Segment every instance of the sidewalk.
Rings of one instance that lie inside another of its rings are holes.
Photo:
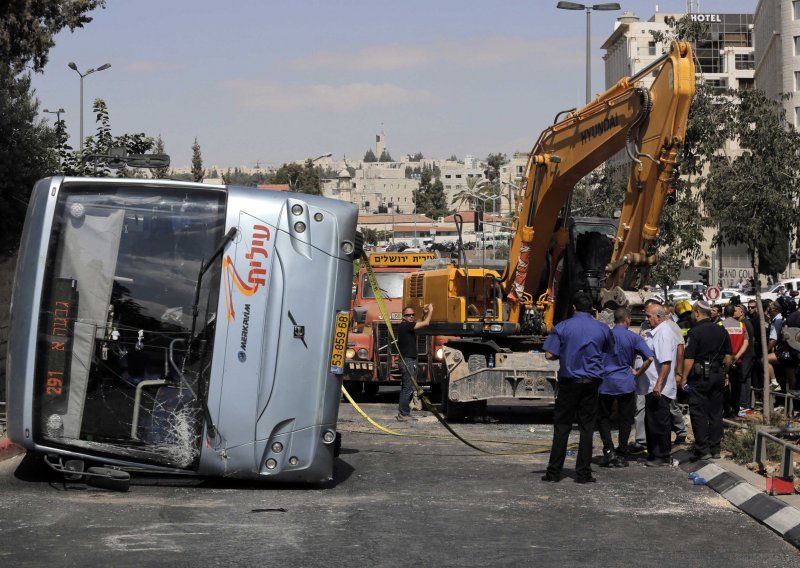
[[[673,459],[677,460],[681,469],[687,473],[694,472],[706,480],[706,484],[738,508],[769,527],[779,534],[788,542],[800,549],[800,495],[770,496],[765,492],[766,478],[728,460],[700,461],[692,461],[692,454],[686,450],[677,450],[672,455]]]

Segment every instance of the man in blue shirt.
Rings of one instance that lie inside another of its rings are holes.
[[[653,352],[639,335],[629,330],[630,322],[630,313],[625,307],[615,310],[615,326],[611,331],[614,338],[614,351],[605,358],[603,381],[599,388],[598,417],[598,428],[603,444],[603,456],[600,462],[601,467],[623,467],[629,464],[620,456],[628,453],[628,443],[636,409],[636,378],[647,370],[653,359]],[[612,438],[610,417],[616,401],[619,427],[618,434],[618,452],[615,453]],[[633,366],[637,355],[644,361],[643,365],[634,371]]]
[[[608,326],[594,319],[591,314],[592,306],[591,296],[584,292],[577,292],[573,298],[574,315],[553,327],[543,346],[547,360],[559,359],[558,388],[554,411],[554,428],[552,448],[546,474],[542,477],[543,481],[557,482],[561,480],[561,473],[564,464],[569,435],[576,416],[580,434],[579,448],[576,460],[576,483],[587,483],[596,481],[591,474],[592,441],[596,420],[598,387],[603,378],[605,354],[613,354],[614,339]]]

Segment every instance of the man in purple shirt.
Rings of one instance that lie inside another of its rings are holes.
[[[594,319],[591,314],[592,306],[591,296],[584,292],[577,292],[573,298],[574,316],[559,323],[553,328],[544,343],[543,348],[547,360],[559,359],[558,388],[554,411],[554,428],[552,448],[546,474],[542,477],[542,481],[559,482],[565,459],[569,435],[576,416],[580,434],[580,439],[575,471],[577,483],[588,483],[596,481],[591,474],[592,441],[596,419],[598,388],[603,377],[605,355],[613,353],[614,339],[608,326]]]
[[[630,312],[624,307],[614,311],[615,325],[611,332],[614,338],[614,352],[605,356],[603,383],[599,386],[598,419],[598,428],[603,444],[603,456],[600,461],[601,467],[623,467],[629,464],[621,457],[628,452],[628,443],[636,409],[636,378],[647,370],[653,359],[653,353],[641,336],[629,330],[630,322]],[[610,418],[616,401],[619,427],[618,434],[618,452],[614,451]],[[643,365],[634,371],[633,367],[637,355],[644,361]]]

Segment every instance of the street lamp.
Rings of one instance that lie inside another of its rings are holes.
[[[53,111],[47,109],[43,109],[44,114],[45,113],[56,114],[57,116],[57,122],[60,122],[60,115],[61,113],[65,113],[65,111],[62,107],[57,110],[53,110]]]
[[[82,73],[78,70],[77,65],[73,62],[69,62],[68,67],[78,73],[80,80],[80,136],[79,149],[83,151],[84,135],[84,126],[83,115],[84,111],[83,96],[83,78],[93,73],[105,70],[111,67],[110,63],[104,64],[97,68],[91,68]]]
[[[586,5],[578,3],[565,1],[559,1],[556,6],[558,9],[573,10],[586,10],[586,103],[588,104],[591,100],[591,74],[590,51],[590,28],[591,30],[590,19],[591,11],[612,11],[621,10],[620,3],[606,3],[590,5]]]

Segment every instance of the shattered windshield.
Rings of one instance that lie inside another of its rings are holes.
[[[59,196],[49,245],[39,327],[35,393],[37,437],[50,443],[86,449],[118,457],[183,468],[196,467],[203,427],[202,406],[211,364],[220,275],[219,261],[207,272],[202,283],[196,333],[189,360],[184,361],[190,337],[195,287],[203,259],[211,256],[224,234],[225,195],[224,191],[138,186],[90,186],[64,185]]]

